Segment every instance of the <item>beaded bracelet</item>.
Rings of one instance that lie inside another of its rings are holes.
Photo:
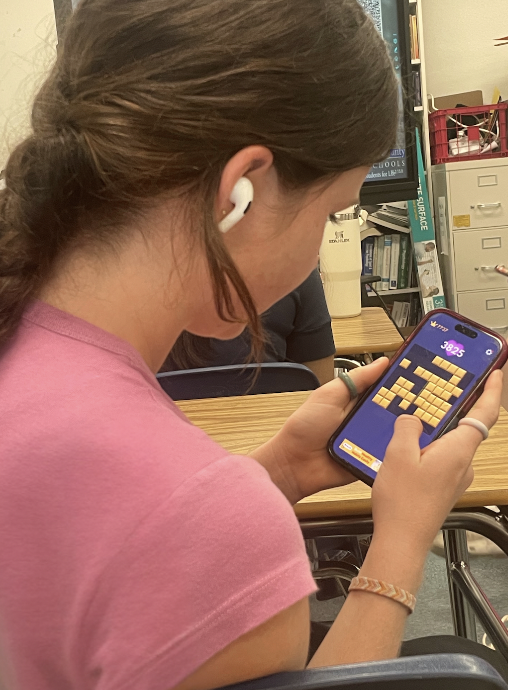
[[[371,578],[365,577],[356,577],[352,579],[349,587],[349,591],[359,590],[360,591],[365,591],[389,598],[398,602],[408,608],[409,612],[413,613],[416,603],[416,596],[397,586]]]

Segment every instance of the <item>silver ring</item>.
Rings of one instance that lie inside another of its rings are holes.
[[[354,382],[348,374],[344,372],[338,372],[338,378],[345,384],[348,389],[350,396],[350,400],[352,401],[358,398],[358,392],[356,386]]]
[[[489,431],[485,424],[478,420],[470,417],[465,417],[458,422],[458,426],[463,425],[469,426],[474,428],[481,432],[483,436],[483,440],[486,440],[489,436]]]

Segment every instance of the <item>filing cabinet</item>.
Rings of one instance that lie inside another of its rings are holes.
[[[458,161],[432,167],[436,233],[447,303],[450,308],[508,337],[508,278],[496,271],[495,267],[502,264],[508,268],[508,157],[481,161]]]

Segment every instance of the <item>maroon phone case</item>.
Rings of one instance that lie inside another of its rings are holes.
[[[388,367],[370,388],[364,392],[353,409],[334,433],[328,442],[328,451],[332,459],[347,469],[350,473],[371,486],[375,480],[352,465],[346,460],[337,455],[333,449],[333,443],[344,427],[354,415],[374,389],[381,378],[386,375],[392,365],[403,352],[410,347],[412,341],[427,322],[439,314],[447,314],[468,326],[499,339],[501,343],[501,349],[496,359],[478,382],[475,387],[435,438],[437,439],[449,431],[451,426],[454,426],[457,419],[462,417],[469,411],[480,396],[487,378],[494,370],[502,368],[508,359],[508,344],[500,334],[458,314],[449,309],[442,308],[430,311],[392,357]]]

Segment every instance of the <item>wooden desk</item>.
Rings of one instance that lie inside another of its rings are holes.
[[[177,404],[194,424],[205,430],[210,436],[232,453],[246,454],[273,436],[287,418],[308,396],[310,392],[299,392],[190,401],[182,401]],[[489,439],[480,446],[474,461],[475,475],[474,482],[458,503],[457,507],[475,507],[489,505],[508,505],[508,414],[502,409],[498,423],[491,432]],[[371,508],[369,487],[358,481],[345,487],[323,491],[305,499],[296,506],[296,512],[299,518],[322,518],[369,515]]]
[[[391,352],[397,350],[403,342],[395,327],[381,307],[368,307],[363,309],[359,316],[341,319],[332,319],[332,329],[337,355],[377,353]]]
[[[471,511],[453,511],[442,526],[445,532],[445,552],[450,589],[450,599],[455,633],[476,640],[476,627],[474,612],[502,655],[508,662],[508,636],[492,606],[475,581],[468,566],[468,554],[464,529],[468,529],[492,539],[508,556],[508,534],[506,517],[500,521],[475,508],[487,505],[508,506],[508,415],[503,409],[498,424],[494,427],[488,440],[481,445],[474,459],[475,477],[474,482],[457,504],[457,508],[471,508]],[[273,436],[287,418],[308,396],[310,392],[299,392],[179,402],[179,406],[193,422],[231,452],[245,454]],[[348,486],[321,492],[302,500],[295,508],[305,537],[312,539],[320,536],[357,535],[372,534],[370,487],[358,481]]]

